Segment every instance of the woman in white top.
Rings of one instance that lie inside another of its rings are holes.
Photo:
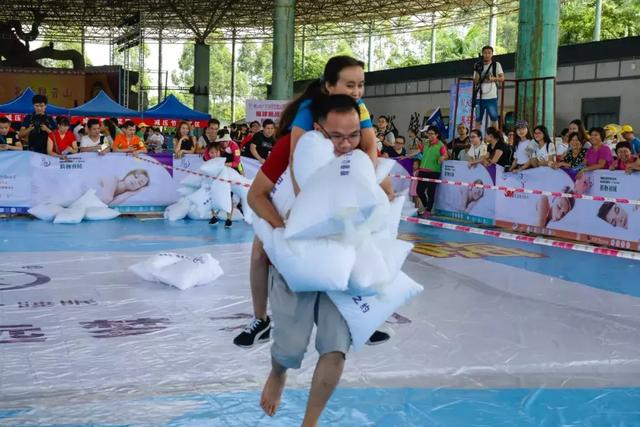
[[[516,172],[527,169],[533,166],[531,161],[535,156],[537,149],[536,145],[529,130],[527,121],[521,120],[516,123],[514,139],[514,152],[513,161],[510,170],[512,172]]]
[[[483,157],[485,157],[487,153],[487,148],[486,144],[482,140],[482,135],[481,130],[475,129],[471,131],[469,136],[471,145],[467,152],[468,160],[469,167],[474,167],[478,164],[482,162]]]
[[[538,166],[550,166],[556,161],[556,149],[555,144],[550,137],[547,129],[544,125],[540,125],[535,128],[533,133],[534,139],[537,144],[537,149],[535,155],[535,161]]]

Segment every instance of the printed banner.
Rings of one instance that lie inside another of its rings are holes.
[[[160,165],[172,165],[172,155],[141,155],[140,157],[159,164],[154,165],[123,153],[113,153],[101,156],[96,153],[87,153],[71,156],[66,160],[30,152],[31,158],[31,206],[46,202],[50,202],[64,206],[71,204],[91,188],[95,189],[98,197],[109,206],[126,208],[166,206],[174,202],[178,197],[170,170]]]
[[[21,152],[0,152],[0,213],[24,213],[30,207],[31,191],[31,180],[29,156]]]
[[[246,100],[245,107],[246,122],[249,123],[253,121],[257,121],[261,123],[266,119],[270,119],[277,123],[281,112],[282,112],[289,101],[285,100]]]
[[[455,83],[450,86],[450,104],[449,137],[450,141],[454,139],[457,125],[462,123],[470,129],[471,129],[471,122],[473,90],[473,83],[469,81],[460,81],[459,85]],[[457,99],[457,110],[456,107],[456,97]]]
[[[445,184],[440,184],[437,189],[435,206],[437,213],[455,218],[462,219],[484,224],[494,224],[496,201],[496,191],[466,186],[457,186]],[[466,161],[445,161],[441,175],[442,179],[491,185],[495,184],[496,167],[487,168],[481,165],[470,167]],[[498,166],[498,173],[502,174],[502,168]]]
[[[623,248],[637,250],[640,239],[640,212],[637,206],[587,200],[519,193],[499,193],[496,197],[496,225],[518,231],[549,235]],[[638,175],[627,175],[623,172],[599,171],[591,172],[575,176],[571,171],[551,169],[544,167],[524,171],[519,173],[503,173],[497,175],[497,185],[599,196],[640,199],[640,189]]]

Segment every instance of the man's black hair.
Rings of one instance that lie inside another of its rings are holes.
[[[324,121],[330,112],[343,113],[347,113],[353,111],[359,115],[359,108],[355,100],[351,96],[345,95],[332,95],[328,96],[324,96],[316,100],[311,107],[314,122]]]
[[[0,117],[0,124],[11,124],[11,122],[8,118],[3,116],[4,117]]]
[[[207,127],[211,125],[211,124],[215,124],[219,126],[218,127],[220,126],[220,121],[218,119],[214,118],[213,118],[208,121]]]
[[[266,127],[268,125],[274,125],[275,127],[275,124],[273,120],[269,119],[265,119],[262,124],[263,127]]]
[[[486,46],[483,46],[481,51],[483,52],[485,50],[490,50],[493,54],[494,50],[493,47],[489,45],[484,45]]]
[[[94,125],[100,125],[100,121],[98,119],[92,118],[93,119],[89,119],[87,123],[87,128],[91,128]]]
[[[45,95],[37,94],[33,96],[32,100],[32,104],[42,103],[47,104],[48,102],[47,98]]]

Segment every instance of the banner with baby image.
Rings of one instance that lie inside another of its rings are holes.
[[[99,199],[106,204],[125,212],[130,211],[143,212],[157,209],[173,203],[178,197],[174,180],[169,169],[162,166],[170,166],[173,160],[171,155],[141,155],[137,158],[123,153],[112,153],[105,155],[90,153],[69,156],[64,159],[31,153],[31,207],[47,202],[67,207],[90,189],[95,189]]]
[[[607,202],[515,192],[496,192],[496,225],[516,231],[548,235],[629,249],[637,250],[640,239],[640,212],[636,206]],[[502,186],[598,196],[619,198],[640,199],[638,176],[625,174],[624,172],[598,171],[575,175],[572,171],[556,170],[545,167],[514,173],[498,173],[496,179],[497,185]]]
[[[493,224],[495,215],[496,191],[488,190],[482,188],[441,184],[437,189],[435,205],[437,214],[488,225]],[[482,165],[470,167],[467,162],[459,161],[446,161],[443,165],[441,178],[446,180],[479,184],[488,185],[495,185],[496,166],[489,168]],[[498,166],[499,172],[502,175],[502,168]]]

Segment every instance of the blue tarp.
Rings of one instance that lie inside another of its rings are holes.
[[[29,87],[24,90],[16,99],[4,104],[0,104],[0,113],[9,114],[30,114],[34,112],[32,101],[35,92]],[[60,107],[50,104],[47,105],[46,113],[50,115],[68,115],[69,109]]]
[[[126,108],[119,104],[108,96],[104,91],[100,91],[94,98],[82,105],[69,110],[69,114],[72,116],[97,117],[140,117],[140,112]]]
[[[211,115],[193,110],[182,103],[173,95],[169,95],[159,104],[143,112],[143,118],[156,119],[170,119],[193,120],[209,120]]]

